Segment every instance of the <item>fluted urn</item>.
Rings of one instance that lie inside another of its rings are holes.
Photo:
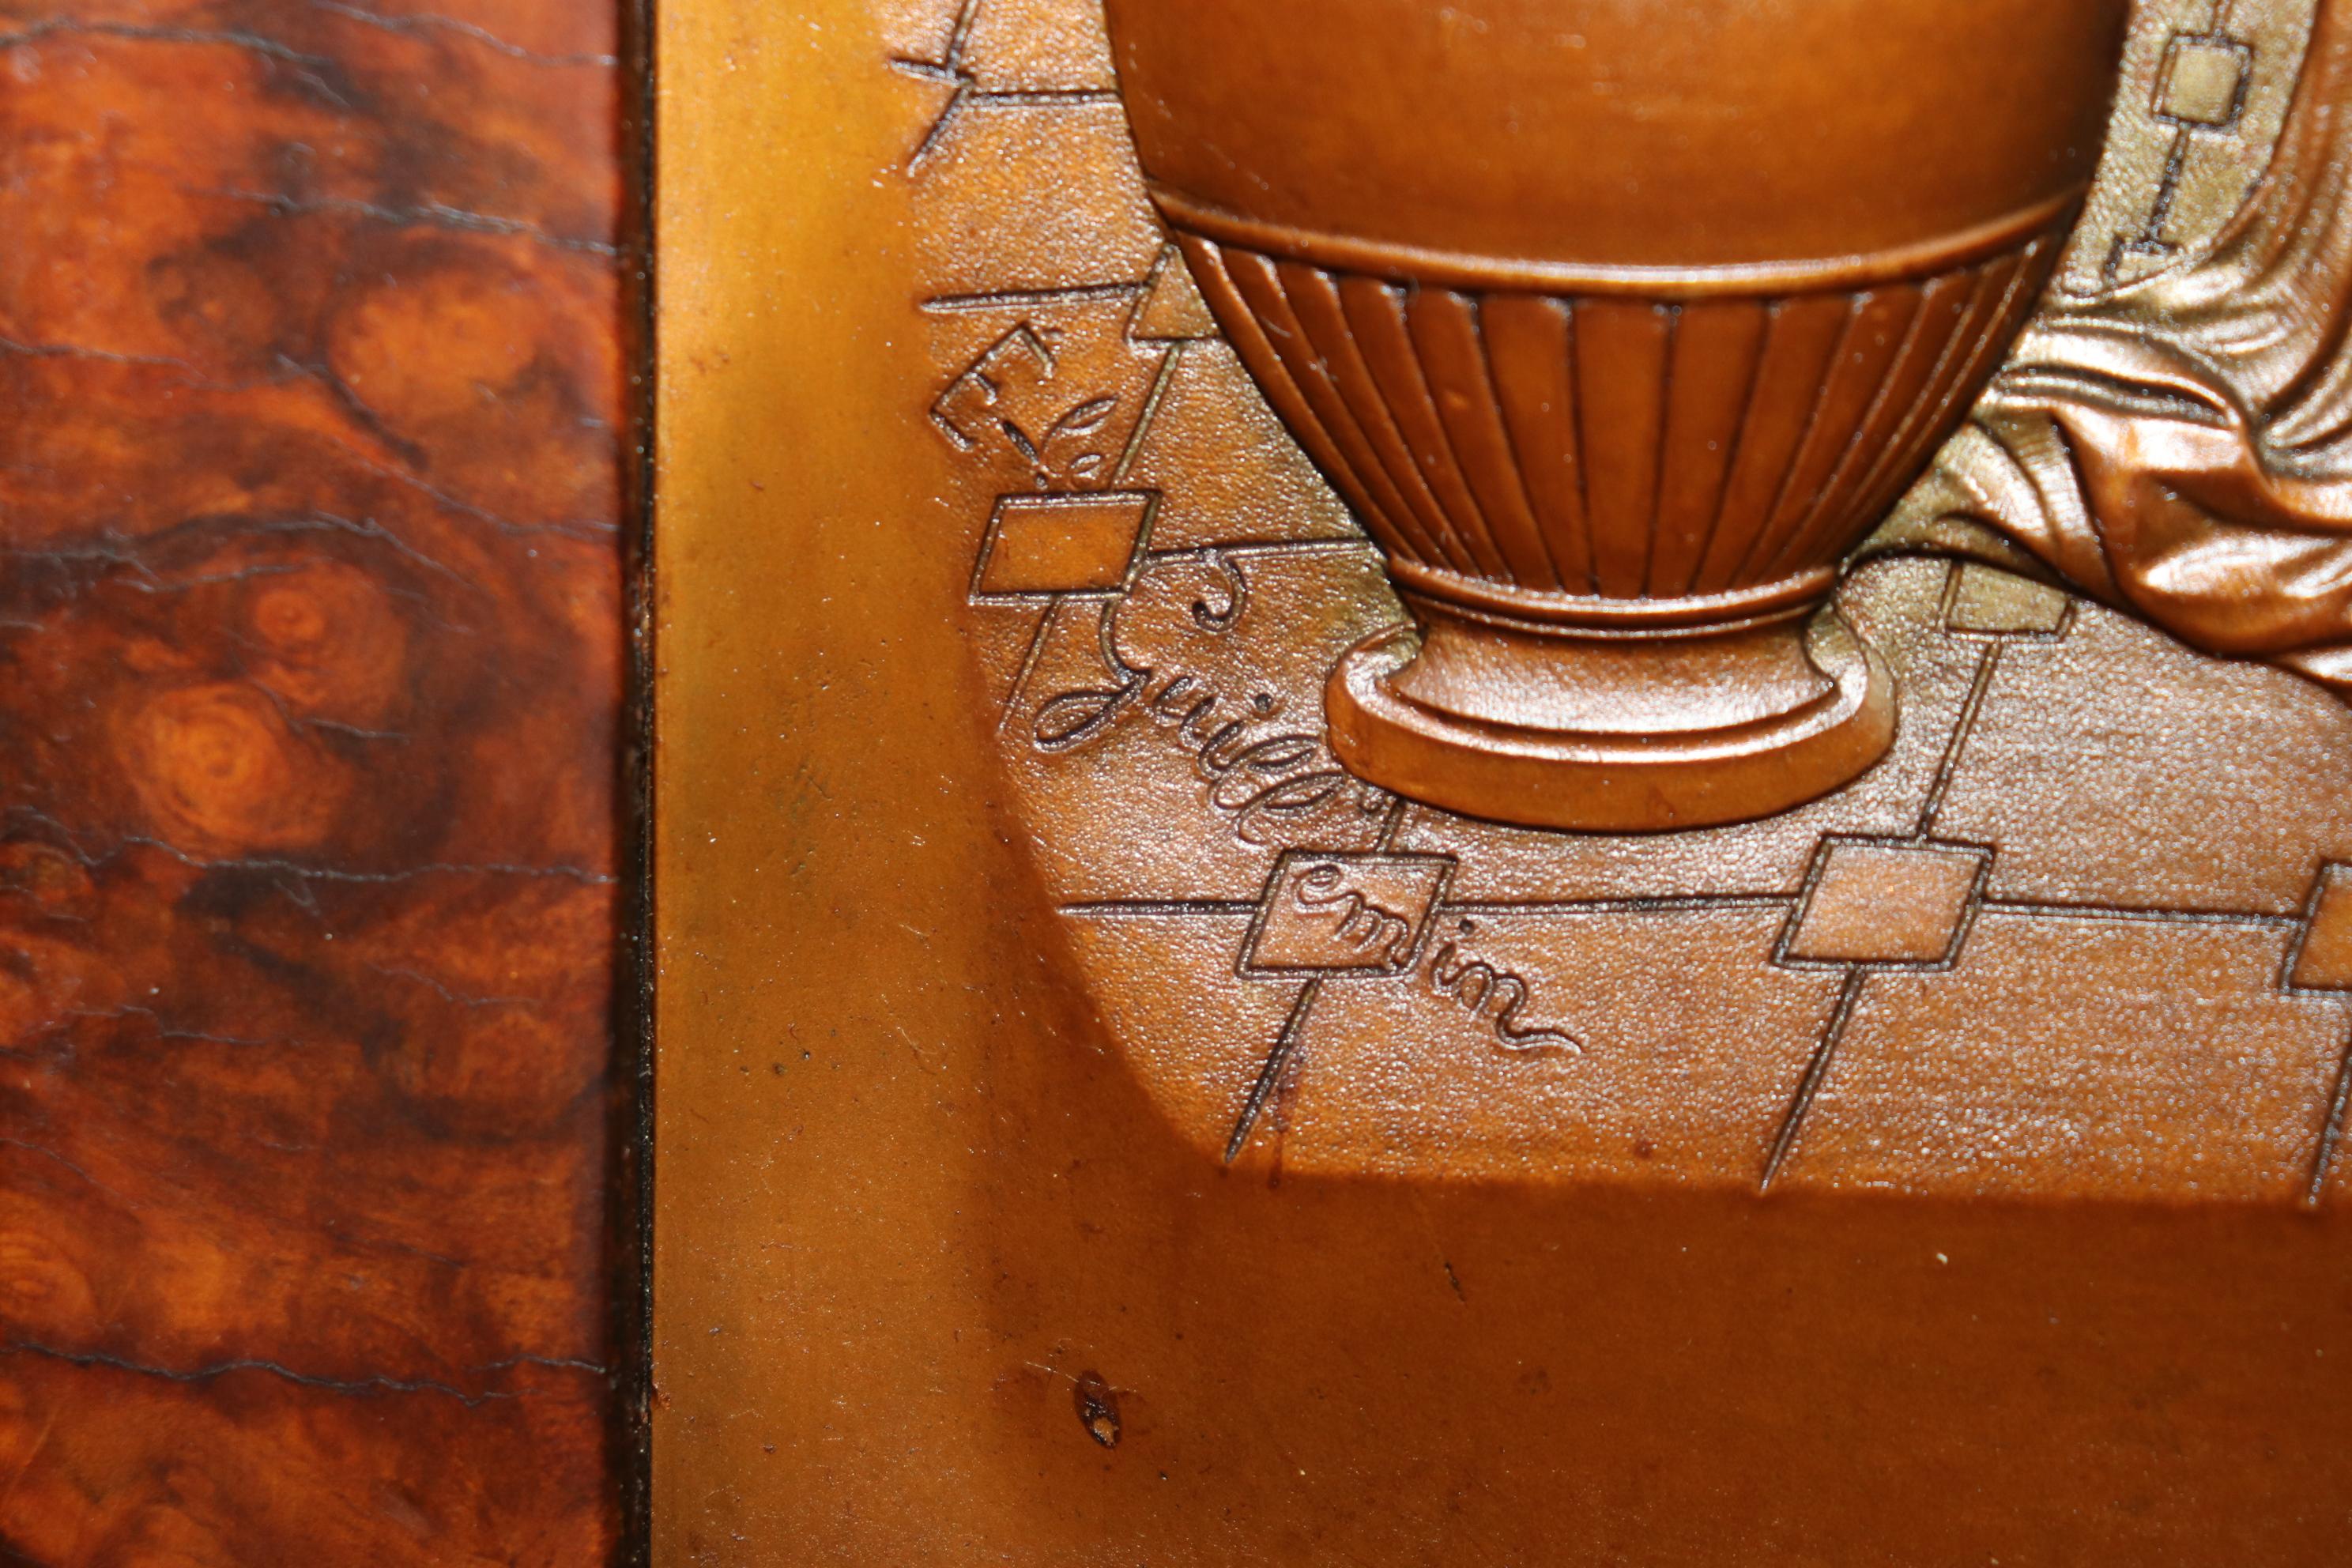
[[[1763,816],[1838,788],[1882,757],[1896,729],[1896,695],[1877,655],[1825,609],[1839,566],[1962,418],[2035,301],[2095,169],[2121,45],[2124,0],[1106,0],[1121,91],[1149,186],[1226,336],[1274,409],[1378,544],[1412,622],[1349,652],[1326,690],[1333,749],[1355,773],[1409,796],[1480,817],[1570,829],[1657,829]]]

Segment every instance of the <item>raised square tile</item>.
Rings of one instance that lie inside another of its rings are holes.
[[[1917,968],[1940,967],[1955,961],[1967,921],[1991,858],[1989,848],[1930,841],[1825,838],[1817,853],[1804,894],[1782,938],[1779,959],[1786,963],[1882,965]]]
[[[2180,247],[2168,242],[2142,237],[2117,241],[2112,255],[2112,273],[2116,285],[2135,282],[2169,268],[2180,259]]]
[[[998,500],[974,573],[971,595],[978,601],[1030,598],[1066,593],[1109,593],[1124,587],[1144,546],[1158,496],[1154,491],[1105,491],[1005,496]]]
[[[1276,862],[1244,948],[1240,967],[1244,973],[1400,973],[1412,965],[1454,864],[1451,857],[1288,851]]]
[[[2308,904],[2305,923],[2291,955],[2287,984],[2293,990],[2352,991],[2352,866],[2330,865],[2323,867]]]
[[[1175,246],[1163,248],[1129,319],[1128,336],[1139,342],[1183,342],[1216,337],[1215,321]]]
[[[2179,123],[2210,129],[2228,127],[2236,121],[2251,59],[2251,50],[2239,40],[2219,36],[2185,36],[2174,38],[2168,48],[2157,92],[2156,114]]]
[[[1967,634],[2052,637],[2063,633],[2072,602],[2064,592],[2014,574],[1976,563],[1968,563],[1958,567],[1946,608],[1946,625],[1948,630]]]

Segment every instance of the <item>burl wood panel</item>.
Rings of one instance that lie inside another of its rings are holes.
[[[437,14],[397,0],[6,0],[0,12],[0,1560],[43,1564],[595,1563],[617,1541],[613,1221],[618,724],[623,684],[624,134],[616,6],[596,0],[459,0]]]

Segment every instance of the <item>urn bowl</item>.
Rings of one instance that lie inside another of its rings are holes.
[[[1146,178],[1223,331],[1267,400],[1380,547],[1413,623],[1348,654],[1326,691],[1334,749],[1359,775],[1433,805],[1509,822],[1607,830],[1686,827],[1771,814],[1836,788],[1875,763],[1893,738],[1896,700],[1875,655],[1824,611],[1838,567],[1960,420],[2035,302],[2095,169],[2121,45],[2124,0],[1107,0],[1119,83]]]

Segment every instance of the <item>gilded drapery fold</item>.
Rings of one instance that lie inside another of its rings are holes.
[[[2023,559],[2210,653],[2274,661],[2352,697],[2352,346],[2347,345],[2352,281],[2352,5],[2323,0],[2292,109],[2270,168],[2245,205],[2198,260],[2078,305],[2055,305],[2026,330],[1995,385],[1865,551],[1933,547],[2018,564]]]

